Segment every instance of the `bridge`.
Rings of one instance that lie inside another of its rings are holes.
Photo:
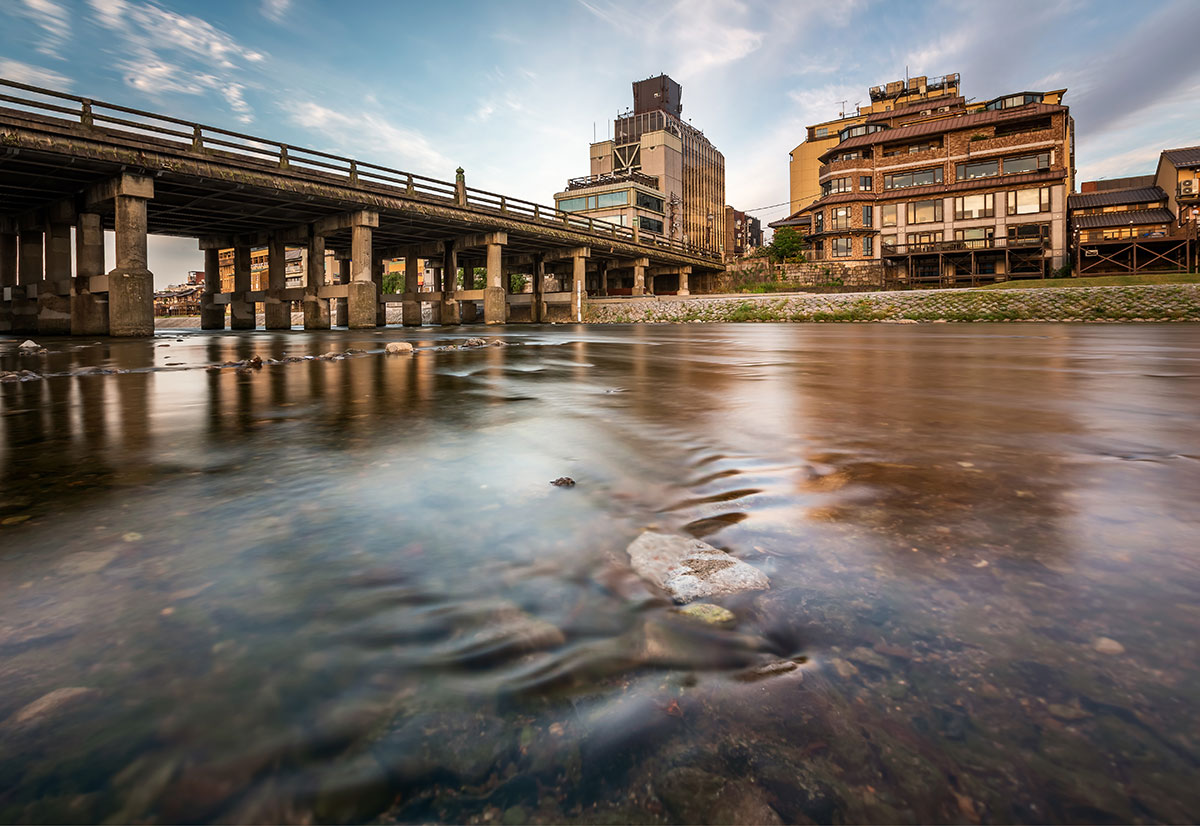
[[[690,277],[724,269],[716,254],[631,228],[467,186],[462,168],[451,182],[0,78],[0,331],[47,334],[142,336],[153,333],[153,276],[147,267],[147,235],[195,237],[206,261],[201,327],[255,329],[259,306],[267,329],[290,329],[292,301],[302,304],[304,330],[383,326],[388,303],[400,303],[403,325],[420,325],[424,303],[437,324],[476,321],[479,305],[487,325],[512,321],[581,320],[586,295],[643,294],[655,283],[686,295]],[[307,250],[303,287],[287,287],[284,261],[289,246]],[[405,259],[404,292],[383,293],[384,261]],[[251,290],[251,249],[268,249],[266,288]],[[220,251],[233,249],[232,290],[221,291]],[[434,289],[419,291],[418,259],[433,261]],[[115,230],[115,268],[105,273],[105,229]],[[533,291],[513,294],[511,274],[528,274]],[[338,262],[337,273],[325,273],[327,249]],[[477,288],[475,267],[487,270],[483,285]]]

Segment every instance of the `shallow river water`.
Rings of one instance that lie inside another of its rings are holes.
[[[46,340],[47,354],[17,354],[18,339],[0,340],[0,370],[32,369],[48,379],[0,384],[0,822],[102,822],[1196,822],[1200,812],[1200,327],[1187,325],[872,325],[560,326],[310,334],[162,332],[152,341]],[[626,546],[648,527],[705,538],[768,574],[771,590],[718,601],[738,616],[735,628],[713,628],[682,617],[629,569]],[[364,349],[347,358],[209,371],[206,366],[257,355],[274,359]],[[511,346],[437,350],[482,332]],[[388,340],[411,340],[415,356],[383,356]],[[91,366],[129,370],[113,375],[71,375]]]

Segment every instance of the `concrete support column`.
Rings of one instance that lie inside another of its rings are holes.
[[[214,247],[204,249],[204,261],[205,280],[201,303],[201,328],[207,330],[221,330],[225,328],[226,305],[216,303],[216,295],[220,293],[220,250]]]
[[[456,325],[460,323],[459,307],[458,303],[454,298],[458,265],[456,252],[451,244],[447,242],[443,256],[442,278],[441,282],[442,296],[440,315],[440,324],[445,325]]]
[[[487,252],[486,265],[486,282],[484,304],[484,317],[485,323],[490,325],[507,323],[507,298],[505,289],[503,288],[502,245],[498,243],[488,243],[486,247]]]
[[[375,326],[379,327],[386,326],[386,304],[381,299],[383,292],[384,261],[381,255],[374,255],[372,262],[372,281],[375,285],[376,299],[376,315]]]
[[[532,274],[533,282],[530,308],[530,319],[532,323],[540,323],[544,321],[546,316],[546,308],[544,302],[545,270],[545,263],[542,257],[538,255],[534,265]]]
[[[151,336],[154,330],[153,299],[153,276],[147,267],[147,198],[123,194],[114,196],[116,223],[116,267],[109,275],[109,301],[110,333],[114,336]]]
[[[375,285],[372,279],[372,227],[363,222],[352,225],[351,234],[350,282],[348,286],[348,328],[353,329],[375,328],[376,324],[376,310],[378,302]]]
[[[8,332],[12,330],[12,296],[17,283],[18,237],[15,232],[0,232],[0,332]]]
[[[608,283],[607,262],[603,260],[598,261],[599,283],[599,294],[603,296],[608,296]]]
[[[689,278],[691,271],[691,266],[686,266],[684,267],[680,267],[679,272],[678,295],[689,295]]]
[[[639,296],[646,294],[645,283],[645,267],[638,263],[633,266],[633,271],[634,281],[632,291],[632,295]]]
[[[325,283],[325,240],[323,236],[313,233],[309,238],[307,252],[305,295],[303,303],[304,330],[328,330],[331,326],[329,299],[320,298],[319,291]]]
[[[404,326],[421,326],[421,305],[416,299],[419,276],[419,259],[410,252],[405,254],[405,275],[404,298],[402,304],[402,322]]]
[[[348,299],[344,298],[336,298],[333,307],[334,314],[333,325],[343,327],[349,327]],[[351,276],[351,260],[347,257],[339,257],[338,262],[338,284],[349,285]]]
[[[68,203],[60,203],[50,210],[45,239],[45,278],[38,291],[37,302],[38,332],[42,334],[55,334],[68,335],[71,331],[70,301],[72,268],[71,225],[75,219],[73,207]]]
[[[255,303],[246,300],[246,294],[251,290],[251,247],[244,243],[236,243],[234,249],[234,278],[233,291],[230,302],[230,329],[235,330],[251,330],[256,328]]]
[[[475,323],[478,319],[477,303],[473,300],[464,300],[459,302],[460,323]],[[474,290],[476,285],[475,274],[475,266],[473,261],[462,261],[463,279],[463,290]]]
[[[19,333],[37,333],[37,293],[43,278],[43,254],[44,232],[41,228],[28,227],[23,224],[20,228],[18,243],[18,278],[19,286],[14,290],[11,308],[12,316],[12,331]]]
[[[107,335],[109,331],[109,318],[108,297],[106,293],[91,293],[91,277],[104,275],[104,236],[99,213],[82,213],[77,216],[75,237],[76,245],[76,270],[75,285],[70,298],[71,335]]]
[[[577,253],[572,258],[572,274],[571,315],[573,321],[582,322],[583,301],[586,292],[585,283],[587,258]]]
[[[264,321],[266,330],[291,330],[291,304],[282,299],[282,293],[286,288],[286,245],[274,235],[268,240],[268,264],[267,297],[264,308]]]

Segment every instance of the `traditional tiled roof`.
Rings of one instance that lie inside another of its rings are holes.
[[[1074,194],[1070,195],[1068,199],[1069,210],[1129,204],[1166,202],[1167,195],[1162,189],[1156,186]]]
[[[1106,228],[1131,225],[1135,226],[1169,224],[1174,222],[1174,215],[1166,208],[1139,210],[1088,215],[1077,215],[1072,217],[1072,221],[1077,228],[1084,229]]]
[[[1164,150],[1162,154],[1177,168],[1183,168],[1200,167],[1200,146]]]

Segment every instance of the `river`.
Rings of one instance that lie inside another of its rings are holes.
[[[160,332],[152,341],[44,340],[46,354],[18,354],[14,338],[0,342],[0,370],[31,369],[47,378],[0,384],[0,822],[142,822],[1196,822],[1200,806],[1200,327],[1193,325],[722,325],[470,328],[509,345],[447,350],[469,334],[451,329],[313,333]],[[625,549],[645,529],[698,536],[762,570],[771,589],[718,600],[738,617],[731,629],[685,619],[631,571]],[[279,360],[356,349],[351,357],[207,370],[253,356]],[[382,355],[389,340],[415,343],[415,356]]]

